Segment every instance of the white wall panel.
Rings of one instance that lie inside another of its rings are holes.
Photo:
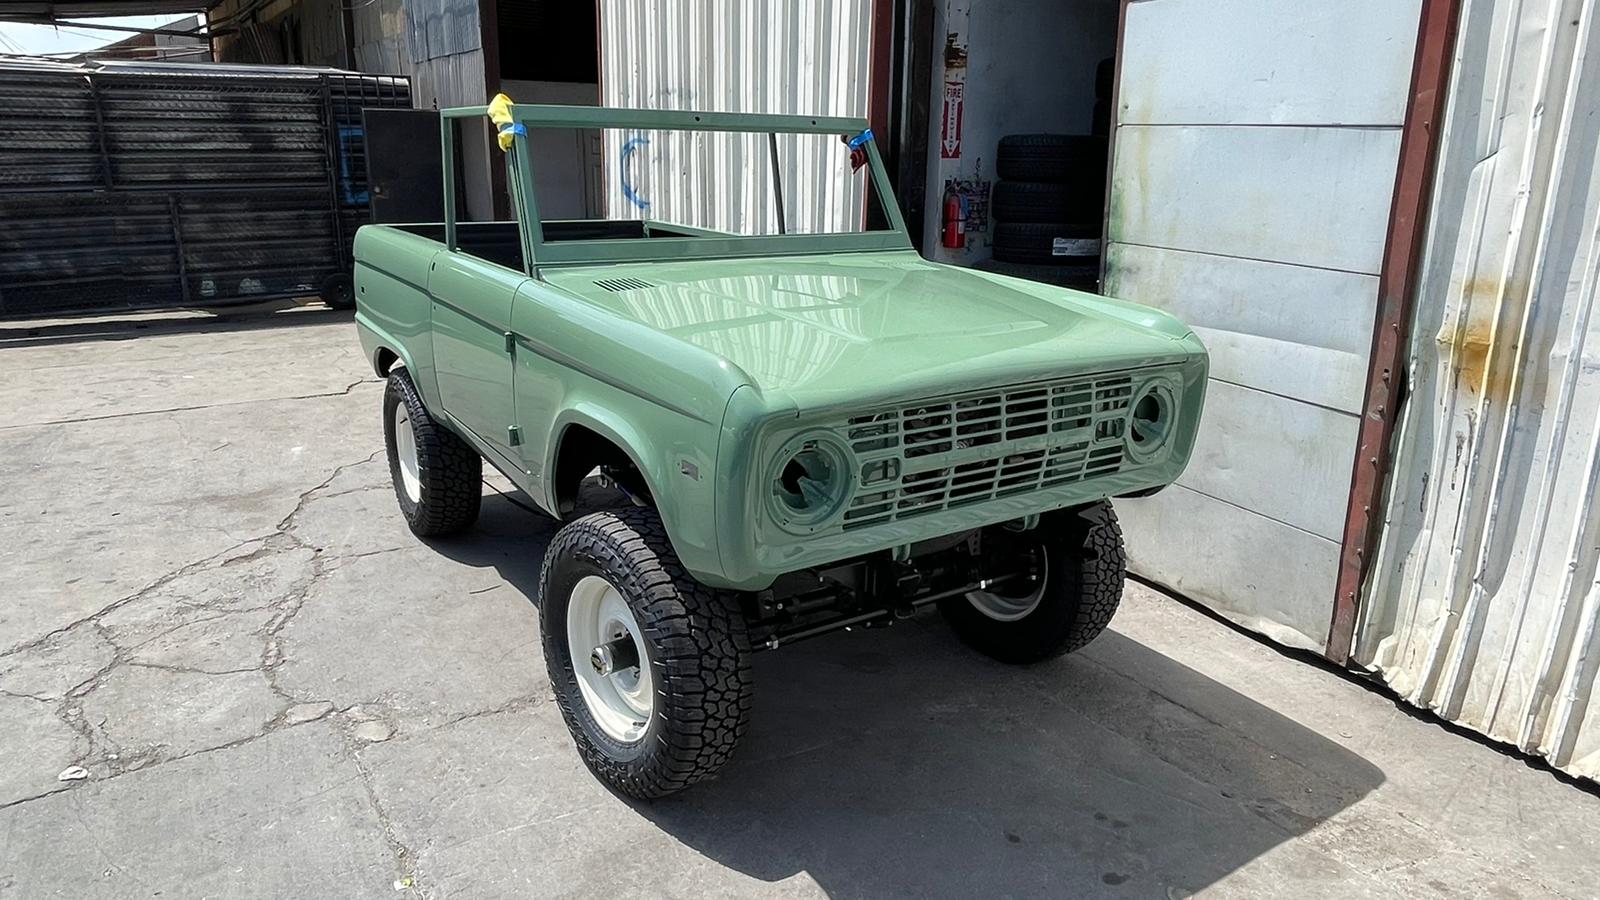
[[[1372,276],[1233,257],[1115,243],[1109,248],[1107,293],[1120,297],[1134,290],[1163,299],[1163,307],[1195,327],[1211,355],[1211,377],[1356,414],[1362,401],[1375,309],[1377,278]]]
[[[1132,3],[1128,5],[1124,56],[1135,65],[1125,65],[1120,98],[1123,123],[1382,125],[1397,126],[1404,116],[1405,94],[1395,89],[1409,80],[1421,0],[1341,0],[1333,3],[1247,0],[1162,0],[1158,3]]]
[[[1172,125],[1125,125],[1118,128],[1113,169],[1108,240],[1371,274],[1379,272],[1399,148],[1398,128],[1265,127]]]
[[[1140,573],[1161,573],[1158,580],[1176,592],[1210,606],[1228,619],[1288,646],[1320,651],[1326,640],[1330,616],[1299,601],[1307,594],[1331,594],[1337,569],[1338,544],[1176,484],[1152,498],[1114,502],[1126,537],[1130,567]]]
[[[1377,671],[1409,701],[1550,760],[1575,775],[1600,779],[1600,707],[1593,700],[1600,666],[1600,318],[1595,315],[1600,278],[1600,25],[1594,0],[1464,0],[1408,362],[1408,399],[1403,409],[1381,543],[1364,596],[1354,658]]]
[[[1330,540],[1337,540],[1341,535],[1351,472],[1351,452],[1356,436],[1358,420],[1353,416],[1289,398],[1213,379],[1207,392],[1206,411],[1192,460],[1179,482],[1198,491]]]
[[[1197,454],[1177,487],[1145,500],[1122,502],[1135,571],[1199,599],[1233,620],[1290,645],[1320,649],[1327,635],[1365,375],[1421,0],[1355,0],[1337,5],[1307,0],[1161,0],[1128,4],[1114,147],[1105,283],[1108,294],[1170,310],[1193,326],[1212,354],[1211,384]]]

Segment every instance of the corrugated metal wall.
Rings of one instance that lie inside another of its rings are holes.
[[[868,67],[871,25],[871,0],[601,0],[601,98],[603,106],[865,117],[868,109]],[[776,233],[776,208],[770,189],[765,142],[751,143],[739,135],[720,135],[691,147],[688,135],[630,161],[631,168],[643,161],[659,193],[645,198],[652,208],[643,215],[741,233]],[[866,179],[850,174],[847,158],[828,140],[786,138],[779,145],[786,213],[793,232],[858,229]],[[607,134],[604,148],[606,209],[612,218],[633,217],[641,212],[623,191],[620,155],[633,134]]]
[[[1406,700],[1538,754],[1575,774],[1600,778],[1600,711],[1591,704],[1600,657],[1600,325],[1595,316],[1600,247],[1600,59],[1593,50],[1600,28],[1593,0],[1464,0],[1410,357],[1409,382],[1383,534],[1357,635],[1356,662],[1375,668]]]
[[[1321,651],[1328,632],[1386,233],[1421,0],[1167,0],[1126,5],[1107,239],[1105,293],[1169,310],[1193,326],[1211,352],[1212,369],[1205,414],[1193,461],[1175,486],[1147,500],[1118,501],[1133,569],[1283,643]]]
[[[404,0],[361,0],[350,7],[353,40],[354,66],[358,71],[395,74],[411,74],[413,63],[407,47],[407,31]]]
[[[300,68],[102,61],[85,65],[0,62],[0,194],[0,317],[213,303],[237,299],[314,293],[328,275],[347,269],[348,243],[357,227],[369,220],[361,128],[361,107],[408,107],[408,86],[403,79]]]

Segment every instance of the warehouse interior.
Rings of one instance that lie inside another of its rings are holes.
[[[921,250],[931,259],[1093,289],[1099,278],[1100,247],[1080,242],[1085,239],[1098,243],[1103,236],[1107,134],[1111,117],[1112,61],[1117,48],[1118,0],[1070,0],[1058,3],[1019,0],[973,3],[958,1],[934,5],[930,114],[927,123],[927,177]],[[1000,179],[996,167],[1002,139],[1012,135],[1059,135],[1059,166],[1016,173],[1041,180]],[[1080,252],[1093,246],[1092,259]]]

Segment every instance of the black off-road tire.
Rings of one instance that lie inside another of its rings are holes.
[[[319,295],[326,305],[333,309],[344,310],[354,308],[355,304],[353,283],[353,279],[349,274],[341,273],[333,273],[322,280],[319,290]]]
[[[458,533],[472,526],[479,515],[482,493],[482,458],[467,442],[432,418],[404,367],[390,371],[383,405],[385,440],[392,481],[401,511],[412,533],[424,537],[443,536]],[[395,408],[403,404],[409,418],[417,454],[421,498],[413,499],[404,487],[396,430]]]
[[[734,595],[700,585],[681,567],[655,510],[632,508],[592,513],[563,526],[548,547],[541,576],[539,609],[544,653],[557,704],[584,762],[601,780],[622,794],[639,799],[657,798],[680,791],[717,773],[729,760],[748,723],[752,702],[751,650],[745,620]],[[567,638],[567,616],[574,588],[587,574],[603,577],[624,599],[638,623],[655,684],[655,712],[640,739],[624,744],[599,727],[579,688],[574,665],[590,665],[587,659],[574,660]]]
[[[1102,226],[1098,223],[1021,223],[1000,221],[995,224],[992,236],[992,257],[1002,262],[1057,266],[1094,264],[1098,259],[1103,245],[1101,239]]]
[[[1104,210],[1104,177],[1086,177],[1077,184],[1058,184],[1042,182],[1001,181],[995,184],[992,199],[992,215],[999,223],[1016,223],[1092,222],[1102,218]]]
[[[1105,136],[1048,134],[1021,134],[1003,137],[998,144],[996,159],[996,173],[1000,179],[1037,182],[1070,183],[1082,177],[1083,170],[1105,170],[1108,142]]]
[[[939,602],[940,610],[960,638],[970,646],[999,661],[1014,664],[1031,664],[1079,650],[1106,630],[1120,602],[1125,578],[1125,554],[1120,528],[1109,501],[1049,515],[1031,532],[1009,532],[998,528],[984,534],[985,545],[994,540],[1040,541],[1047,557],[1045,593],[1032,611],[1014,621],[1001,621],[984,614],[964,596],[951,597]]]

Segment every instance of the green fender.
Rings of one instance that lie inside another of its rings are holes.
[[[659,509],[669,538],[684,567],[698,579],[713,586],[722,581],[715,531],[715,487],[717,426],[693,421],[671,410],[643,404],[626,415],[584,398],[558,413],[544,462],[540,501],[546,510],[558,510],[554,467],[571,428],[579,424],[610,441],[627,456],[642,475]],[[697,438],[689,432],[704,429],[704,438]]]

